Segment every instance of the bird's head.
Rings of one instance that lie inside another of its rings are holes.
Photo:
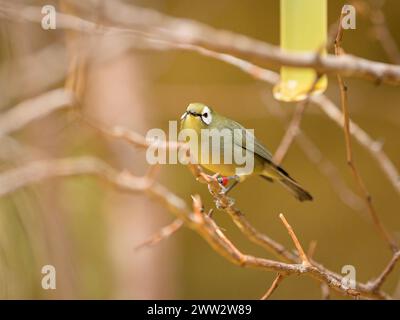
[[[188,122],[189,127],[202,127],[204,128],[209,126],[212,122],[214,113],[212,109],[206,105],[202,103],[190,103],[185,112],[181,117],[181,121],[184,122]]]

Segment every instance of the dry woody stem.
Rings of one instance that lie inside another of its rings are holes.
[[[398,251],[398,246],[381,221],[372,202],[372,198],[366,187],[364,182],[355,164],[352,148],[350,129],[350,122],[348,106],[348,89],[341,75],[337,73],[338,84],[339,82],[341,105],[342,105],[343,121],[344,122],[343,126],[345,139],[347,162],[351,170],[360,192],[364,198],[369,213],[382,238],[387,242],[391,250],[394,252]],[[335,42],[335,53],[338,57],[344,53],[341,47],[341,42],[343,35],[343,29],[340,18],[339,26]]]
[[[311,264],[300,243],[296,235],[291,226],[287,221],[283,214],[279,214],[279,217],[286,228],[298,252],[303,264],[306,266],[311,266]]]
[[[57,28],[76,31],[83,34],[126,36],[126,47],[110,52],[110,56],[135,48],[158,50],[181,50],[194,52],[230,64],[264,83],[275,84],[280,79],[278,74],[265,68],[267,66],[290,66],[314,68],[318,74],[328,73],[337,75],[341,91],[342,112],[327,96],[309,96],[304,103],[299,105],[275,158],[276,162],[282,162],[293,140],[298,140],[311,158],[319,151],[301,131],[300,124],[308,102],[317,105],[326,116],[344,130],[348,162],[369,212],[379,232],[395,253],[392,259],[377,278],[366,283],[357,281],[354,288],[348,287],[342,275],[327,268],[312,258],[312,253],[307,256],[291,226],[281,213],[280,217],[298,252],[290,250],[253,226],[236,206],[234,200],[226,196],[217,180],[217,175],[209,176],[197,165],[189,163],[188,168],[198,181],[207,185],[212,198],[220,209],[227,213],[236,226],[247,239],[275,256],[277,260],[245,254],[239,250],[212,218],[203,205],[200,196],[194,195],[190,205],[156,180],[159,166],[151,166],[144,176],[136,176],[126,170],[114,168],[100,159],[92,156],[31,161],[0,173],[0,196],[5,196],[29,185],[41,183],[47,179],[86,175],[96,176],[112,186],[134,193],[139,192],[144,193],[157,200],[174,215],[175,220],[143,243],[141,247],[155,244],[171,236],[184,225],[200,235],[214,251],[235,265],[247,268],[255,268],[268,272],[273,272],[278,275],[262,299],[268,299],[282,280],[292,274],[310,277],[321,285],[323,297],[328,299],[331,291],[352,297],[374,299],[391,299],[390,295],[381,289],[387,278],[393,271],[400,258],[397,246],[381,222],[374,208],[369,194],[354,163],[351,142],[351,136],[369,152],[394,188],[400,195],[400,182],[398,170],[381,145],[349,118],[347,90],[342,77],[355,77],[393,85],[400,85],[400,66],[373,61],[342,53],[340,45],[343,30],[339,26],[335,46],[335,55],[286,53],[273,45],[238,34],[222,30],[217,30],[206,25],[185,19],[173,18],[150,9],[144,9],[117,0],[104,2],[104,26],[77,16],[61,12],[57,14]],[[30,123],[62,108],[71,108],[76,104],[77,96],[65,89],[55,89],[23,102],[0,115],[0,136],[5,139],[12,133],[21,129]],[[147,148],[154,143],[134,131],[121,127],[109,128],[84,117],[86,124],[101,134],[128,142],[135,148]],[[40,7],[24,7],[0,1],[0,14],[2,18],[20,23],[38,23],[42,18]],[[165,143],[156,143],[159,148],[174,150],[187,147],[180,143],[172,141]],[[54,87],[65,75],[53,74],[49,77]],[[88,50],[88,58],[95,58],[95,54]],[[325,172],[332,182],[332,172]],[[47,78],[43,88],[50,85]],[[52,53],[58,48],[50,48]],[[318,155],[319,162],[325,164]]]
[[[267,300],[277,288],[282,280],[284,279],[284,276],[282,274],[278,273],[276,277],[271,285],[271,286],[268,290],[260,299],[261,300]]]

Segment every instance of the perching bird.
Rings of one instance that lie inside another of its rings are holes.
[[[191,103],[181,118],[181,130],[186,129],[192,129],[197,133],[200,142],[201,132],[202,129],[215,129],[219,130],[226,129],[230,130],[233,138],[231,140],[233,153],[239,150],[240,152],[247,151],[254,155],[254,168],[251,174],[237,176],[236,169],[241,166],[234,162],[228,163],[224,163],[224,143],[222,142],[217,146],[221,155],[221,159],[220,163],[211,163],[212,155],[209,156],[210,161],[204,162],[201,161],[201,155],[202,149],[208,147],[210,143],[204,146],[204,141],[199,143],[198,150],[198,159],[200,165],[214,173],[218,173],[222,176],[219,180],[224,186],[229,179],[235,180],[231,187],[224,190],[227,192],[239,181],[243,180],[249,175],[258,175],[271,182],[276,181],[280,183],[296,197],[299,201],[311,200],[313,199],[309,192],[305,190],[281,167],[273,163],[271,154],[258,140],[254,135],[245,129],[242,125],[217,113],[203,103]],[[215,152],[215,146],[213,151],[211,142],[211,153]]]

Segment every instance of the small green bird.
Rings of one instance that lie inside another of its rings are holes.
[[[229,191],[240,181],[242,181],[250,175],[258,175],[271,182],[277,181],[293,194],[299,201],[311,200],[313,199],[309,192],[305,190],[281,167],[273,163],[272,158],[272,154],[259,142],[255,136],[238,123],[217,113],[203,103],[191,103],[181,118],[181,130],[186,129],[193,129],[201,137],[201,129],[216,129],[218,130],[229,129],[232,135],[232,148],[229,152],[245,151],[250,152],[254,157],[254,168],[251,174],[237,176],[236,169],[240,167],[236,162],[224,163],[203,162],[199,160],[199,164],[203,167],[212,172],[221,174],[219,181],[224,187],[231,178],[234,182],[230,187],[225,189],[225,194]],[[202,159],[201,158],[202,149],[209,148],[209,142],[206,146],[202,139],[198,147],[198,159]],[[217,145],[222,158],[224,155],[224,142]],[[215,151],[212,144],[211,145],[211,154]]]

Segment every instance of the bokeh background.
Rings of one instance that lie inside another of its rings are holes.
[[[122,192],[94,177],[82,176],[47,180],[21,189],[0,199],[0,298],[47,299],[63,298],[94,299],[257,299],[263,295],[275,277],[273,273],[241,268],[231,264],[210,248],[203,239],[189,229],[183,228],[170,238],[153,247],[135,250],[136,246],[175,218],[166,209],[145,195]],[[277,148],[288,124],[275,116],[278,109],[290,119],[296,105],[273,100],[271,86],[256,80],[231,65],[194,53],[171,50],[158,51],[137,49],[121,50],[129,40],[123,36],[86,35],[61,29],[44,31],[39,23],[13,19],[0,14],[0,107],[3,114],[22,101],[55,88],[63,87],[70,77],[71,58],[80,50],[80,44],[90,44],[92,54],[85,60],[84,89],[80,91],[80,110],[87,116],[108,126],[123,125],[143,134],[152,128],[168,129],[168,121],[178,119],[190,101],[201,101],[250,128],[254,128],[258,137],[273,151]],[[294,246],[277,215],[283,211],[305,247],[316,239],[315,259],[339,273],[344,265],[355,265],[358,281],[364,282],[379,274],[392,255],[376,231],[364,207],[351,208],[342,202],[327,179],[294,143],[282,165],[314,195],[315,202],[299,203],[280,187],[256,178],[247,181],[231,192],[237,204],[254,226],[290,248]],[[147,170],[144,151],[134,149],[126,143],[102,136],[83,123],[75,111],[65,110],[56,112],[27,126],[10,137],[17,145],[14,149],[6,142],[0,142],[2,172],[36,159],[94,155],[119,168],[141,175]],[[231,1],[145,0],[128,2],[173,16],[195,20],[215,27],[240,33],[274,44],[279,45],[279,1]],[[374,138],[383,142],[385,150],[396,166],[400,169],[400,88],[357,79],[346,79],[349,89],[349,105],[352,119]],[[354,141],[355,160],[371,194],[379,216],[391,232],[400,240],[400,198],[369,153]],[[356,187],[346,162],[343,131],[315,106],[311,105],[304,116],[302,128],[338,170],[338,175],[355,193]],[[357,29],[345,32],[343,46],[346,52],[374,60],[390,62],[374,33],[370,19],[357,14]],[[200,194],[207,208],[214,207],[205,185],[198,183],[183,165],[164,165],[159,176],[161,182],[189,203],[193,194]],[[40,7],[51,3],[59,10],[104,24],[103,0],[80,3],[76,1],[1,1],[6,4]],[[318,283],[307,277],[290,276],[273,295],[272,299],[320,299],[321,293]],[[213,217],[242,252],[273,258],[242,236],[224,212],[216,211]],[[400,1],[388,0],[383,5],[387,23],[396,41],[400,45]],[[54,265],[57,272],[57,290],[43,290],[41,268],[48,264]],[[389,277],[384,289],[400,298],[399,269]],[[329,0],[329,24],[336,21],[345,2]],[[327,96],[339,105],[339,91],[335,77],[330,76]],[[333,293],[331,298],[343,298]]]

